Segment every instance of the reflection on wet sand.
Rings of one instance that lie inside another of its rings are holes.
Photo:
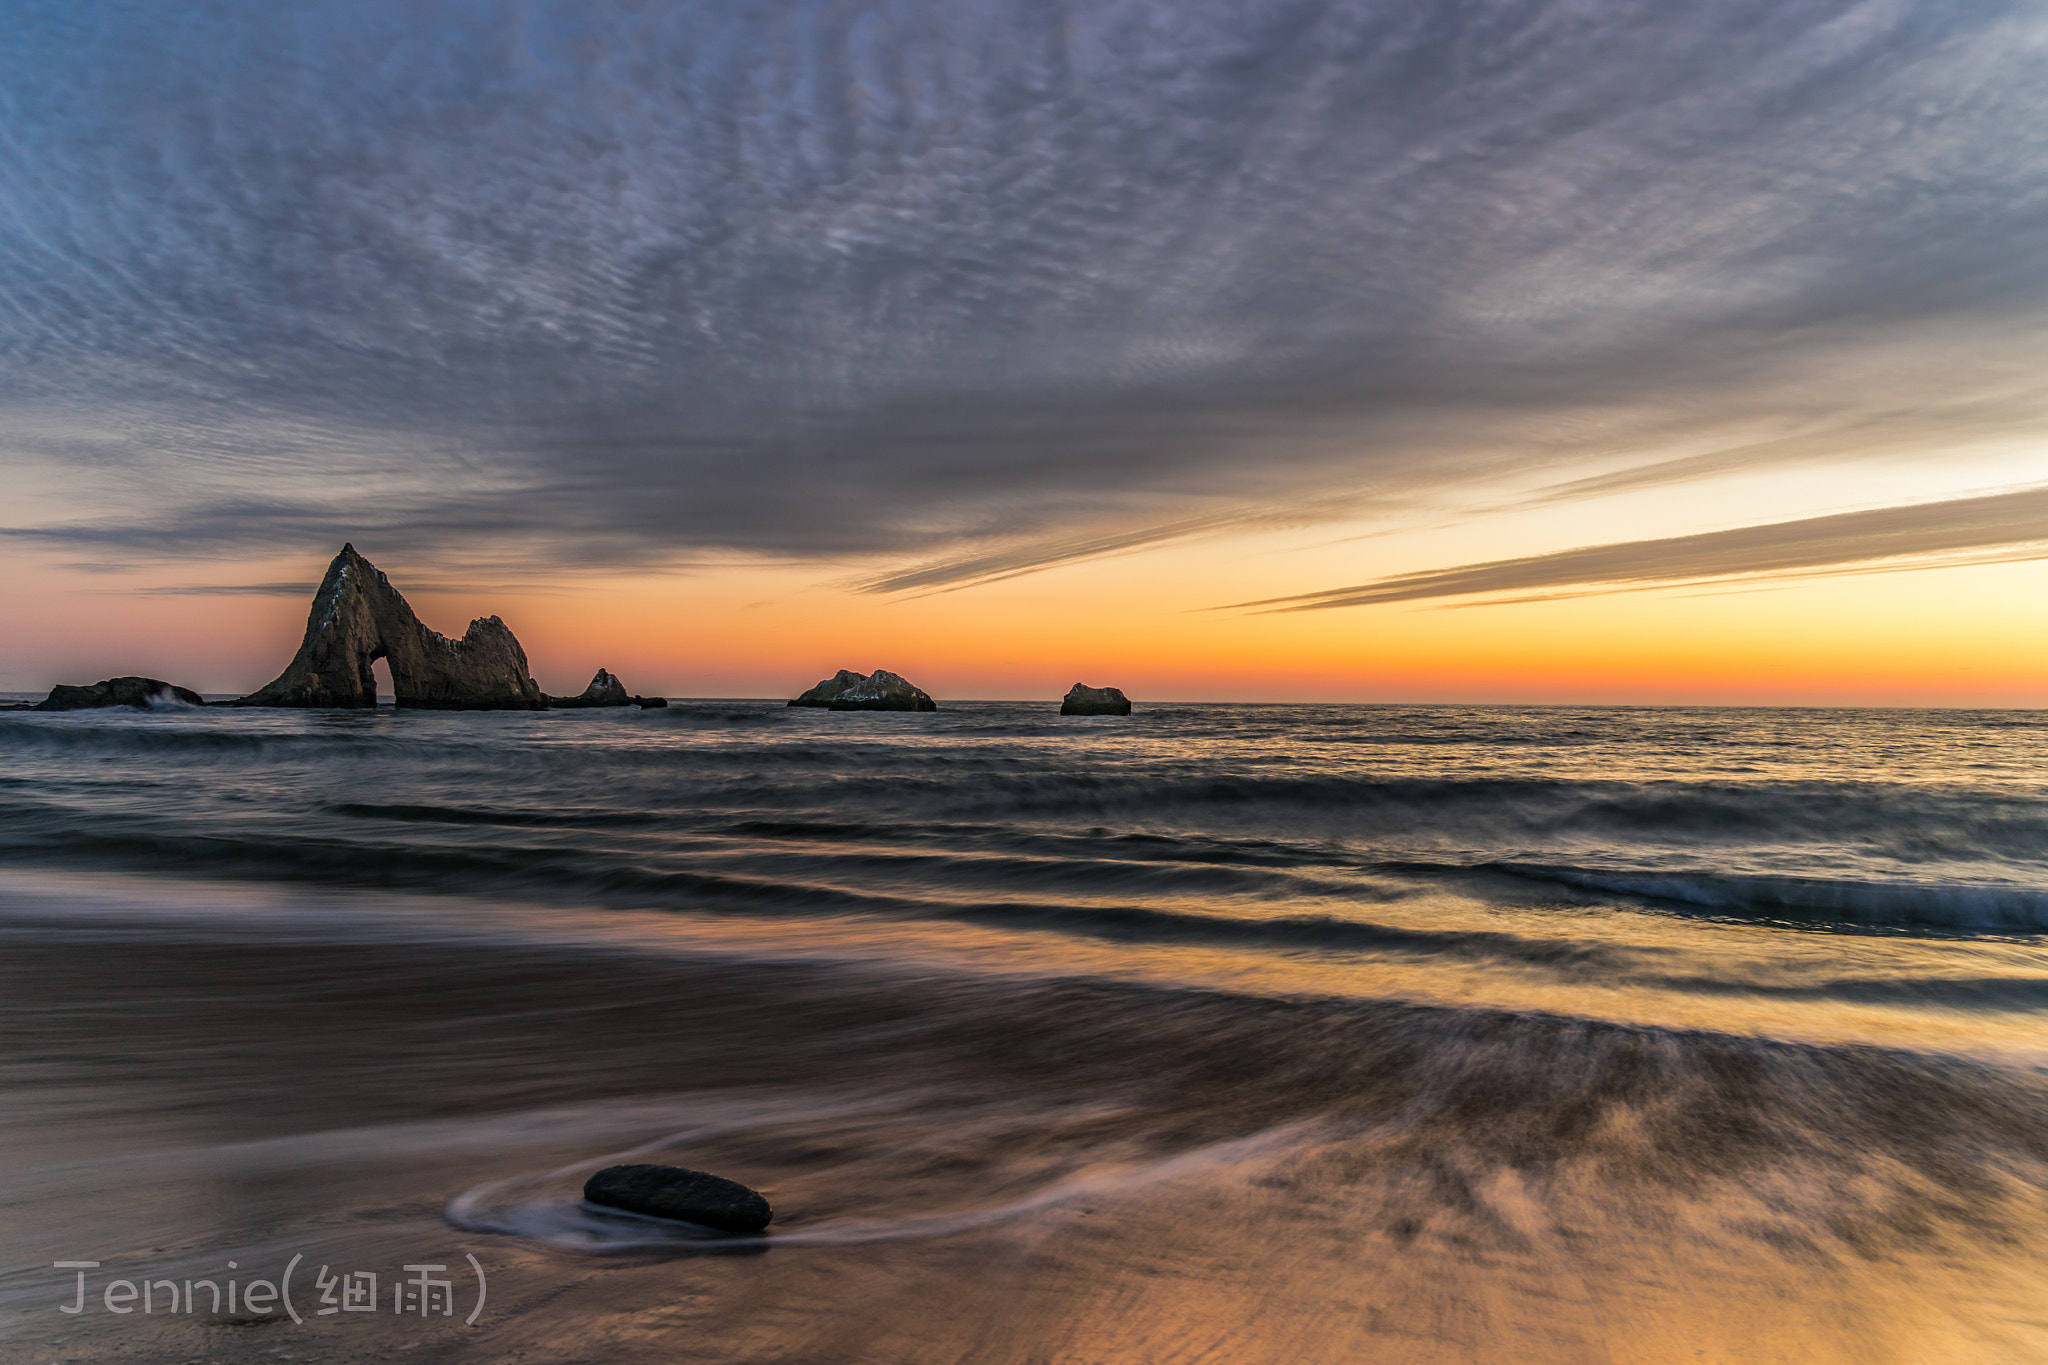
[[[14,926],[1,970],[9,1063],[10,1266],[80,1257],[179,1274],[236,1260],[376,1267],[477,1256],[492,1276],[491,1306],[476,1327],[386,1313],[231,1326],[163,1316],[57,1318],[61,1272],[18,1269],[6,1276],[10,1351],[47,1348],[73,1359],[376,1359],[410,1344],[440,1361],[670,1358],[832,1360],[1926,1361],[2039,1359],[2048,1184],[2048,1092],[2030,1072],[1876,1046],[1804,1043],[1544,1013],[1137,982],[782,962],[513,939],[345,943],[266,920],[180,935],[108,914],[90,935]],[[718,1169],[769,1193],[779,1214],[764,1247],[702,1241],[579,1206],[581,1175],[624,1154]]]

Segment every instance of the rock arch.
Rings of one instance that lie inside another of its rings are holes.
[[[313,600],[304,639],[290,665],[273,682],[231,704],[247,706],[364,708],[377,705],[373,661],[386,658],[399,707],[428,709],[545,709],[548,701],[531,677],[526,656],[513,634],[496,615],[472,621],[462,639],[454,640],[426,628],[384,575],[346,543],[331,563]]]

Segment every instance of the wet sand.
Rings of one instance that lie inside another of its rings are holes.
[[[5,1096],[7,1358],[23,1360],[868,1361],[2027,1361],[2048,1358],[2042,1228],[2048,1227],[2048,1096],[2037,1073],[1864,1046],[1821,1046],[1513,1012],[900,968],[472,940],[360,941],[263,924],[178,924],[112,914],[86,925],[9,920],[0,961]],[[715,1170],[766,1191],[778,1218],[761,1244],[704,1243],[578,1208],[582,1175],[627,1155]],[[302,1325],[275,1317],[57,1312],[73,1283],[55,1260],[100,1260],[92,1281],[278,1272],[296,1253]],[[453,1315],[315,1314],[312,1266],[377,1271],[382,1294],[417,1263],[451,1265]],[[474,1326],[462,1323],[474,1302],[468,1255],[488,1274],[488,1300]]]

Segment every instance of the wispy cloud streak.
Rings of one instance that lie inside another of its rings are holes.
[[[2001,547],[2038,546],[2038,557],[2048,557],[2048,486],[1935,503],[1875,509],[1684,536],[1614,543],[1395,576],[1367,583],[1280,598],[1234,604],[1236,608],[1295,612],[1550,588],[1583,587],[1588,591],[1625,591],[1649,586],[1754,575],[1788,574]]]

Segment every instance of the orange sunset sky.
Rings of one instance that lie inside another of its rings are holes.
[[[1462,513],[1411,509],[1385,519],[1215,532],[965,587],[887,594],[862,590],[873,565],[727,561],[655,572],[569,572],[553,578],[500,570],[503,583],[448,583],[448,571],[361,543],[433,627],[456,635],[473,615],[501,614],[521,637],[544,689],[577,692],[599,664],[622,674],[632,688],[678,696],[786,696],[840,667],[897,669],[945,699],[1057,697],[1073,681],[1109,682],[1151,700],[2012,706],[2048,705],[2048,560],[1952,564],[1924,555],[1800,573],[1722,576],[1667,584],[1596,584],[1538,594],[1496,592],[1295,612],[1228,605],[1323,586],[1574,546],[1623,528],[1680,535],[1723,527],[1757,505],[1822,515],[1840,510],[1825,478],[1730,480],[1711,497],[1619,496],[1580,507]],[[2,687],[23,692],[137,670],[215,692],[250,691],[281,669],[304,626],[306,602],[332,548],[261,560],[128,566],[116,572],[17,560],[2,625],[10,645]],[[1901,466],[1887,495],[1953,493]],[[302,593],[190,592],[235,581],[302,585]],[[2016,471],[1988,462],[1972,470],[1985,485]]]

